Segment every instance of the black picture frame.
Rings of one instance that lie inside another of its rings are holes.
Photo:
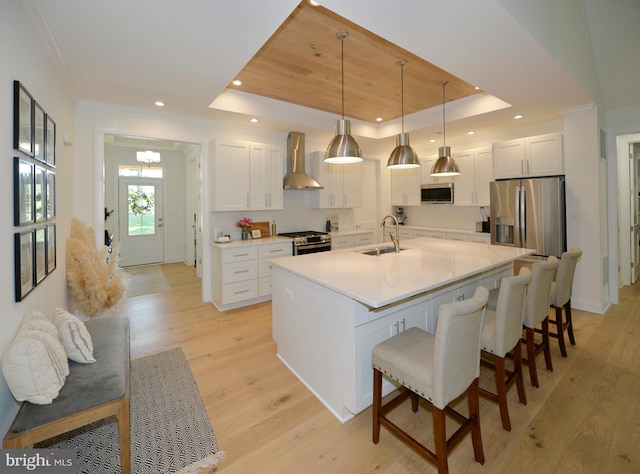
[[[34,277],[35,275],[35,285],[39,284],[47,277],[46,267],[47,261],[46,252],[47,248],[46,237],[46,226],[36,227],[34,231],[35,235],[35,256],[34,260],[35,270]]]
[[[55,219],[56,215],[56,176],[55,171],[47,170],[46,179],[46,220],[51,220]]]
[[[56,125],[54,120],[47,113],[46,117],[45,140],[45,160],[46,164],[52,167],[56,167]]]
[[[49,275],[56,268],[57,264],[56,236],[56,224],[50,224],[45,228],[47,228],[46,237],[46,274]]]
[[[29,156],[33,156],[34,141],[33,132],[33,112],[34,102],[33,98],[26,88],[18,81],[14,81],[14,149],[21,151]]]
[[[14,226],[20,226],[29,225],[35,223],[34,192],[34,164],[27,160],[19,157],[14,157]]]
[[[33,157],[39,161],[45,162],[45,134],[46,126],[45,119],[46,115],[44,109],[34,99],[33,116]]]
[[[46,211],[47,207],[46,198],[47,191],[46,186],[46,169],[40,166],[35,165],[33,196],[34,204],[35,222],[44,222],[46,219]]]
[[[34,268],[34,246],[35,234],[34,230],[30,230],[16,233],[14,238],[15,244],[15,298],[16,302],[22,301],[35,287]]]

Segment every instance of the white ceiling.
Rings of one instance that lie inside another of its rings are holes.
[[[495,112],[465,118],[464,104],[447,106],[447,137],[473,129],[478,133],[560,118],[558,111],[596,101],[608,109],[640,104],[638,47],[640,42],[640,0],[546,0],[539,3],[528,0],[449,0],[443,3],[414,0],[322,0],[325,7],[512,105]],[[163,112],[207,119],[224,120],[245,124],[250,116],[260,117],[259,127],[332,134],[336,115],[224,89],[294,9],[300,0],[55,0],[21,0],[57,65],[68,76],[74,98],[153,110],[156,99],[166,102]],[[405,131],[411,131],[413,142],[438,130],[442,110],[430,110],[405,117]],[[355,122],[351,125],[354,135],[375,138],[390,137],[399,132],[397,124],[373,125]],[[526,116],[516,124],[512,118],[516,112]],[[557,15],[542,15],[539,11],[552,9]]]

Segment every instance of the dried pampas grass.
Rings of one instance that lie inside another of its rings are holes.
[[[71,224],[71,232],[66,244],[66,275],[71,299],[82,313],[88,317],[112,308],[122,299],[126,291],[127,281],[127,273],[118,266],[118,249],[116,243],[110,256],[107,247],[97,250],[94,229],[86,227],[80,220],[73,218]]]

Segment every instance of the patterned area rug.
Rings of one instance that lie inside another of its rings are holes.
[[[170,286],[162,270],[160,265],[146,265],[142,266],[128,267],[124,269],[130,278],[127,286],[126,297],[131,297],[157,293],[170,290]]]
[[[225,454],[219,449],[191,371],[181,349],[176,348],[130,361],[131,473],[198,473],[200,469],[214,466]],[[120,458],[117,425],[113,417],[40,443],[34,447],[40,448],[49,447],[65,449],[77,449],[79,461],[78,472],[87,473],[120,473]]]

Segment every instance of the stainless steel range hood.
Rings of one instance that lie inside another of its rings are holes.
[[[322,189],[323,187],[312,178],[305,173],[305,134],[298,132],[289,132],[287,140],[287,173],[283,179],[283,189],[303,190],[308,189]]]

